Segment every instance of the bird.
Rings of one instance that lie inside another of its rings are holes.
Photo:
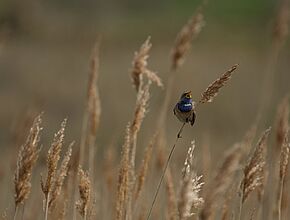
[[[175,106],[173,110],[174,114],[179,120],[180,121],[184,123],[190,123],[191,126],[193,126],[195,122],[196,117],[195,108],[195,102],[193,102],[192,97],[192,92],[190,91],[186,91],[185,93],[184,91],[179,100]]]

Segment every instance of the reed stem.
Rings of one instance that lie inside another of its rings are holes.
[[[13,219],[16,220],[17,218],[18,210],[18,206],[19,205],[15,206],[14,217]]]
[[[279,193],[278,206],[278,220],[281,220],[281,214],[282,204],[283,188],[284,177],[282,177],[282,179],[280,181]]]
[[[46,199],[45,212],[45,220],[48,220],[48,213],[49,201],[50,197],[49,196],[49,192]]]
[[[185,123],[183,123],[179,131],[174,144],[172,147],[168,157],[164,168],[160,179],[158,184],[157,189],[154,196],[149,212],[147,218],[147,220],[149,220],[153,210],[154,205],[156,201],[162,183],[168,166],[171,158],[173,154],[175,148],[178,141],[181,137],[181,134],[185,125]]]

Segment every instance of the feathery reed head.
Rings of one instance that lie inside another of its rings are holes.
[[[230,186],[234,181],[235,174],[239,167],[242,158],[243,152],[242,146],[244,145],[237,143],[233,147],[226,151],[220,167],[218,168],[216,176],[214,177],[212,187],[210,187],[207,193],[205,198],[205,202],[202,210],[200,214],[200,219],[205,220],[212,219],[213,214],[214,216],[215,209],[218,203],[227,191]]]
[[[242,203],[246,200],[250,193],[256,189],[263,190],[262,188],[264,183],[265,174],[264,172],[266,151],[266,144],[271,128],[268,128],[262,135],[258,142],[254,152],[247,165],[245,166],[244,171],[244,176],[243,180],[241,184],[242,196]]]
[[[234,71],[237,69],[238,65],[237,64],[233,66],[219,77],[219,78],[209,85],[205,91],[203,92],[201,96],[202,96],[199,102],[199,103],[203,103],[212,102],[214,98],[215,97],[216,97],[219,91],[223,86],[227,84],[227,83],[230,79]]]
[[[203,198],[200,197],[199,193],[204,183],[200,181],[202,177],[203,176],[197,176],[193,168],[193,160],[194,156],[193,154],[195,146],[195,142],[193,141],[192,141],[187,153],[187,155],[182,172],[183,176],[181,183],[180,195],[178,204],[179,214],[180,219],[186,219],[192,215],[193,215],[192,211],[192,207],[196,209],[201,207],[201,206],[204,202]]]
[[[151,159],[153,147],[155,143],[155,140],[157,135],[154,135],[154,136],[149,144],[146,149],[144,157],[142,161],[142,162],[138,176],[136,184],[135,197],[135,201],[138,198],[144,186],[146,177],[147,175],[149,163]]]
[[[63,159],[57,174],[56,179],[54,182],[53,189],[52,187],[51,195],[49,203],[49,207],[52,206],[55,201],[60,194],[65,179],[68,173],[69,165],[68,167],[69,163],[72,153],[72,147],[74,144],[74,142],[72,142],[68,148],[68,149]]]
[[[42,115],[38,115],[35,119],[29,133],[27,138],[25,144],[21,146],[18,156],[17,161],[17,165],[14,177],[15,197],[14,195],[15,203],[16,208],[20,203],[24,203],[24,202],[28,197],[30,193],[31,187],[31,183],[32,171],[38,157],[40,149],[39,149],[38,145],[40,138],[40,133],[42,129],[41,126],[42,119],[41,118]]]
[[[84,219],[86,219],[88,214],[90,201],[91,193],[91,182],[89,178],[89,174],[83,171],[84,170],[80,167],[79,166],[78,174],[80,178],[79,186],[79,190],[80,198],[76,203],[76,207],[80,214]]]
[[[41,187],[44,194],[47,200],[48,195],[51,191],[52,190],[53,182],[54,182],[56,177],[57,169],[58,162],[60,158],[60,155],[63,143],[64,137],[65,128],[67,120],[65,118],[64,120],[61,124],[61,127],[59,131],[54,135],[54,139],[48,152],[47,159],[47,171],[48,171],[46,180],[45,185],[42,179],[41,180]]]
[[[121,160],[118,177],[118,185],[116,203],[116,219],[119,220],[123,219],[124,211],[124,207],[126,206],[127,194],[128,194],[129,182],[130,161],[130,149],[131,139],[130,124],[128,124],[126,128],[125,142],[124,143],[122,147],[122,155]]]
[[[277,116],[276,121],[276,126],[277,132],[276,130],[276,135],[277,151],[280,151],[286,136],[288,135],[289,127],[289,97],[285,97],[279,105],[278,108]]]
[[[131,129],[132,133],[137,133],[140,129],[142,123],[146,113],[147,109],[148,102],[150,97],[149,89],[151,84],[150,80],[147,84],[138,91],[135,109],[133,123],[132,121]]]
[[[193,17],[189,19],[187,23],[181,30],[178,34],[173,48],[172,51],[172,65],[171,69],[176,71],[178,67],[180,67],[183,63],[185,59],[185,56],[190,49],[191,47],[191,41],[200,33],[202,28],[205,24],[204,17],[202,11],[202,7],[198,8],[196,13]]]
[[[286,135],[284,139],[283,144],[281,149],[280,160],[280,180],[284,178],[286,174],[289,160],[289,155],[290,145],[288,137],[288,135]]]
[[[145,75],[148,79],[157,84],[157,86],[162,87],[163,87],[163,84],[161,80],[157,75],[156,73],[148,69],[147,64],[147,60],[149,57],[149,52],[152,46],[150,42],[150,37],[148,37],[146,41],[143,43],[138,52],[135,52],[135,55],[133,60],[132,65],[131,77],[133,85],[137,91],[142,87],[143,79],[143,75]]]

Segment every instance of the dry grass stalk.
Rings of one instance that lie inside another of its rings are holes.
[[[72,142],[69,147],[63,159],[59,170],[57,176],[56,174],[56,179],[54,182],[54,184],[51,193],[51,198],[49,202],[49,207],[53,205],[58,196],[60,195],[63,184],[66,177],[68,175],[69,163],[72,153],[72,147],[74,144],[74,142]]]
[[[97,42],[92,53],[91,60],[91,67],[89,76],[88,89],[88,111],[90,115],[90,131],[91,135],[95,135],[99,126],[100,120],[101,110],[101,106],[98,87],[97,86],[97,82],[99,74],[99,42]]]
[[[38,146],[40,138],[40,133],[42,129],[41,125],[42,120],[40,115],[35,118],[35,119],[29,133],[27,138],[25,144],[21,146],[18,156],[17,161],[17,165],[14,177],[15,193],[14,200],[15,198],[15,209],[17,209],[19,204],[23,204],[28,197],[30,193],[31,189],[31,183],[32,171],[35,164],[38,158],[39,152],[40,150]],[[15,215],[16,218],[16,212]]]
[[[107,187],[110,193],[111,191],[112,193],[113,187],[115,176],[115,168],[116,154],[114,149],[112,145],[110,145],[106,150],[105,154],[104,169],[104,173]]]
[[[226,220],[230,219],[231,211],[231,207],[233,203],[232,198],[233,200],[233,196],[235,196],[236,191],[235,193],[236,188],[234,184],[233,183],[230,187],[230,190],[226,193],[225,197],[224,202],[221,208],[221,220]]]
[[[289,33],[289,26],[288,28],[289,22],[289,1],[287,0],[282,0],[280,5],[278,11],[274,27],[274,38],[282,44],[285,42]]]
[[[214,97],[216,97],[220,89],[227,84],[227,83],[230,79],[234,71],[237,69],[238,65],[237,64],[233,66],[219,77],[219,78],[209,85],[205,91],[203,92],[201,96],[202,96],[199,102],[200,103],[208,103],[213,101]]]
[[[116,203],[116,219],[118,220],[122,220],[124,217],[124,210],[127,204],[127,199],[129,187],[129,181],[130,161],[130,145],[131,141],[130,130],[130,124],[128,124],[126,130],[125,141],[122,147],[122,154],[119,172],[118,177],[118,185]]]
[[[187,23],[181,30],[178,34],[176,39],[175,44],[172,50],[172,70],[176,71],[177,68],[181,66],[184,62],[186,54],[187,54],[191,47],[191,43],[193,39],[197,37],[201,31],[202,28],[205,24],[204,18],[201,7],[200,6],[197,10],[195,15],[191,18],[189,20]]]
[[[167,219],[170,220],[176,220],[178,215],[177,208],[177,200],[174,188],[174,184],[172,175],[172,171],[171,170],[169,166],[166,172],[166,183],[165,181],[166,186],[166,190],[168,195],[167,204],[167,215],[168,215]]]
[[[44,183],[42,177],[41,180],[41,187],[43,194],[44,192],[45,200],[45,219],[47,219],[48,215],[49,203],[52,190],[56,180],[58,162],[60,158],[60,155],[63,144],[64,137],[64,133],[67,120],[66,119],[61,123],[61,127],[59,131],[54,135],[54,139],[48,152],[47,157],[47,175],[45,183]]]
[[[142,88],[142,84],[143,76],[144,75],[151,81],[157,84],[157,86],[162,87],[163,87],[162,81],[161,80],[157,75],[156,73],[148,69],[147,64],[147,60],[149,57],[149,52],[152,46],[150,42],[150,37],[148,37],[146,41],[143,43],[138,52],[135,52],[134,58],[132,64],[131,78],[132,80],[133,85],[138,92],[141,86]]]
[[[79,186],[79,190],[80,198],[76,203],[76,208],[79,212],[83,219],[85,220],[88,218],[88,214],[90,202],[91,192],[91,182],[89,178],[89,174],[83,171],[81,167],[79,167],[79,171],[78,172],[80,179]]]
[[[133,170],[135,167],[135,156],[136,152],[137,136],[138,132],[139,132],[146,113],[147,111],[148,102],[150,97],[149,89],[151,84],[150,80],[145,86],[138,91],[136,104],[135,109],[134,116],[130,130],[131,135],[132,147],[130,159]]]
[[[260,188],[263,184],[264,178],[265,177],[264,170],[265,165],[266,149],[266,142],[270,132],[271,128],[268,128],[263,134],[259,140],[254,152],[247,165],[245,166],[244,171],[244,175],[243,180],[241,184],[242,196],[242,204],[246,200],[250,193],[256,189]]]
[[[222,163],[218,170],[216,175],[212,182],[213,182],[213,186],[209,188],[205,197],[205,202],[202,210],[200,214],[200,220],[206,220],[213,219],[214,214],[216,210],[216,207],[220,200],[228,190],[230,186],[234,181],[234,179],[236,172],[239,168],[240,164],[243,154],[242,144],[236,144],[226,152]]]
[[[261,200],[261,196],[263,195],[265,179],[266,177],[265,167],[266,161],[266,144],[271,128],[268,128],[262,135],[259,140],[253,154],[248,163],[245,167],[244,170],[244,176],[240,186],[241,190],[240,208],[239,213],[239,219],[241,219],[242,214],[243,204],[250,194],[252,192],[256,189],[258,190],[258,197],[260,202]]]
[[[90,70],[88,79],[86,107],[83,118],[82,133],[80,148],[80,154],[79,163],[84,165],[85,160],[89,162],[89,166],[91,167],[93,162],[94,150],[94,146],[96,138],[96,133],[100,123],[101,107],[100,97],[99,92],[97,85],[99,73],[99,41],[97,41],[93,49],[90,61]],[[88,146],[89,153],[90,157],[85,159],[86,146]]]
[[[135,185],[135,200],[137,200],[140,194],[144,187],[145,180],[147,175],[149,163],[151,159],[153,148],[155,141],[156,135],[154,135],[154,136],[150,143],[147,147],[145,151],[145,154],[143,159],[142,162],[139,172],[136,184]]]
[[[200,208],[203,204],[204,202],[203,198],[201,198],[199,194],[202,187],[204,183],[200,181],[202,177],[203,176],[198,176],[195,172],[193,168],[193,160],[194,156],[193,154],[195,146],[195,142],[193,141],[192,140],[191,146],[188,150],[187,156],[185,161],[183,171],[182,169],[183,177],[181,183],[180,194],[178,203],[179,217],[182,220],[188,219],[189,217],[193,215],[192,209],[196,209]]]
[[[134,194],[134,188],[136,180],[135,169],[136,152],[137,144],[137,139],[138,131],[139,133],[144,118],[147,111],[147,107],[150,96],[149,90],[151,83],[150,79],[147,84],[139,88],[135,109],[134,116],[130,130],[131,141],[130,146],[130,160],[129,181],[129,187],[127,201],[127,206],[128,204],[126,216],[132,216],[132,202]]]
[[[284,142],[285,136],[287,136],[287,135],[289,128],[289,106],[288,97],[284,98],[280,105],[278,107],[278,111],[277,115],[276,124],[277,129],[276,136],[277,150],[278,152],[281,151],[281,148]]]
[[[282,204],[283,188],[285,177],[286,176],[289,159],[289,155],[290,145],[288,138],[288,135],[285,135],[284,141],[281,149],[280,162],[280,171],[279,173],[280,179],[278,199],[278,219],[281,220]]]

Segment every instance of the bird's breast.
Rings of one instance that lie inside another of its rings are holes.
[[[178,109],[182,112],[190,112],[192,109],[192,103],[178,103]]]

